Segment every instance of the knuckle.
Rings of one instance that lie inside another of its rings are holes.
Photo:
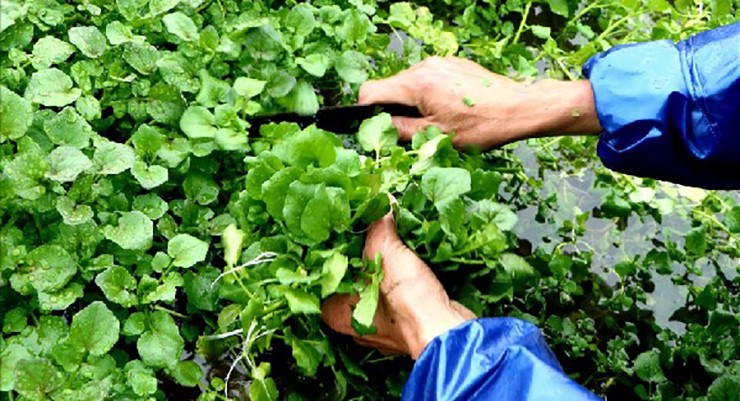
[[[437,56],[433,56],[428,58],[423,61],[423,66],[429,68],[438,68],[445,64],[446,61],[441,57]]]

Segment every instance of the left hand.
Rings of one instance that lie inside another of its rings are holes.
[[[375,348],[386,355],[409,355],[416,360],[428,343],[438,336],[467,321],[476,318],[475,314],[457,302],[452,301],[430,268],[412,251],[399,238],[396,231],[394,216],[390,213],[372,225],[366,240],[364,252],[366,258],[371,258],[379,252],[381,254],[384,277],[380,287],[380,297],[374,321],[377,332],[373,335],[359,336],[351,326],[351,317],[353,308],[359,300],[359,296],[337,295],[326,301],[322,307],[322,317],[325,323],[338,332],[353,336],[358,344]]]

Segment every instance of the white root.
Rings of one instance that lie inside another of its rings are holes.
[[[256,265],[264,263],[268,263],[274,261],[278,254],[271,252],[263,252],[253,259],[241,265],[235,267],[226,271],[221,274],[211,283],[211,289],[219,280],[228,275],[236,272],[247,267]]]

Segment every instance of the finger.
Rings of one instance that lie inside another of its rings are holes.
[[[364,251],[366,259],[374,259],[377,252],[385,256],[389,254],[398,247],[404,248],[404,246],[397,234],[393,212],[391,211],[382,218],[371,225],[366,238]]]
[[[418,106],[416,97],[412,90],[410,85],[413,81],[407,72],[402,72],[394,76],[379,80],[368,81],[361,86],[359,93],[358,104],[363,105],[369,104],[392,103],[413,106]]]
[[[431,125],[433,125],[428,118],[420,118],[398,117],[393,117],[393,123],[399,131],[399,135],[400,139],[407,141],[412,139],[413,135]]]
[[[330,327],[334,330],[342,334],[351,335],[356,335],[351,323],[353,307],[359,302],[359,295],[336,295],[328,299],[322,306],[322,320]]]

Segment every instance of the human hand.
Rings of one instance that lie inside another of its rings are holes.
[[[372,258],[377,252],[381,254],[384,277],[380,287],[380,297],[374,323],[377,330],[375,335],[359,336],[351,326],[351,317],[354,305],[359,301],[359,296],[337,295],[326,301],[322,307],[322,317],[325,323],[338,332],[353,336],[358,344],[375,348],[387,355],[409,355],[416,360],[425,347],[431,340],[468,320],[476,318],[475,314],[457,302],[451,301],[441,284],[427,265],[403,243],[397,235],[393,215],[390,213],[372,225],[367,236],[364,252],[366,258]]]
[[[456,146],[470,145],[485,149],[532,137],[566,134],[597,134],[602,131],[596,114],[591,86],[588,81],[563,82],[552,80],[544,80],[531,85],[524,84],[491,72],[470,60],[451,57],[446,58],[432,57],[390,78],[365,83],[360,89],[359,104],[396,103],[418,107],[424,118],[393,117],[402,139],[410,139],[415,133],[429,125],[435,125],[444,131],[454,133],[452,140]]]

